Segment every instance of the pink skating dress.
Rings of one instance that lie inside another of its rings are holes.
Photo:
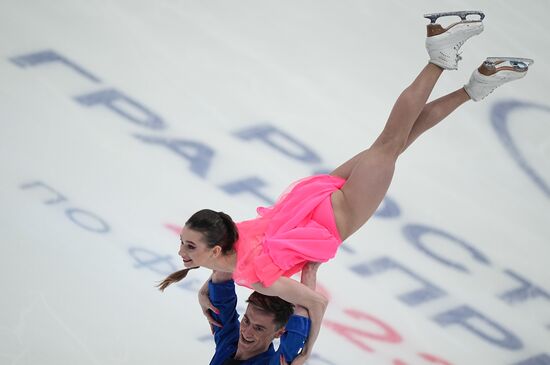
[[[316,175],[298,181],[291,185],[272,207],[256,209],[259,215],[257,218],[237,223],[239,238],[235,245],[237,256],[236,268],[233,273],[233,278],[237,284],[251,288],[252,284],[258,282],[269,288],[280,276],[289,277],[300,271],[308,261],[325,262],[334,257],[341,241],[336,225],[331,202],[331,194],[343,186],[345,179],[329,175]]]

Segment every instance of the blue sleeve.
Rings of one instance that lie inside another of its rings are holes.
[[[310,331],[311,320],[305,317],[296,315],[292,315],[286,326],[286,332],[281,336],[280,345],[277,351],[278,355],[282,353],[284,355],[286,362],[291,363],[299,353],[304,346]]]
[[[219,310],[219,314],[209,311],[213,318],[224,326],[221,328],[214,325],[214,337],[216,345],[216,353],[228,349],[237,344],[239,333],[239,327],[238,314],[236,310],[237,300],[235,289],[235,285],[233,280],[220,283],[215,283],[209,282],[209,298],[213,305]]]

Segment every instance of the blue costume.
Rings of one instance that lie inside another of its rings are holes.
[[[240,334],[240,323],[238,319],[238,314],[236,310],[237,300],[234,281],[231,280],[220,283],[215,283],[209,282],[209,298],[213,305],[220,311],[219,315],[210,311],[214,319],[224,326],[221,328],[214,325],[214,337],[216,345],[216,351],[209,365],[237,364],[248,365],[280,365],[280,354],[283,354],[287,362],[291,363],[303,347],[309,333],[310,326],[311,322],[309,318],[296,315],[291,316],[286,326],[286,332],[281,336],[279,348],[275,351],[273,344],[264,352],[250,359],[242,361],[225,362],[232,359],[236,352]]]

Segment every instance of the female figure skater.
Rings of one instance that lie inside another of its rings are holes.
[[[236,283],[253,289],[265,295],[278,296],[287,301],[307,308],[312,322],[309,339],[302,353],[292,364],[303,364],[311,353],[328,303],[322,295],[290,278],[308,262],[325,262],[334,256],[339,245],[362,226],[373,214],[383,199],[391,182],[397,158],[418,136],[438,123],[458,107],[470,99],[477,101],[482,99],[503,83],[524,77],[532,60],[516,58],[488,58],[472,75],[468,84],[449,94],[427,104],[427,99],[444,69],[456,69],[459,59],[458,50],[467,39],[482,32],[484,14],[479,12],[455,12],[425,15],[430,19],[426,44],[430,59],[413,82],[399,96],[380,135],[371,146],[334,170],[331,174],[314,176],[298,181],[270,208],[259,208],[257,218],[235,224],[227,214],[204,209],[194,214],[186,223],[181,232],[181,244],[179,252],[186,268],[170,275],[159,286],[161,290],[185,277],[188,270],[202,266],[217,271],[231,272]],[[445,28],[435,22],[440,16],[457,15],[461,17],[460,21]],[[208,318],[209,304],[200,303]],[[477,13],[480,19],[470,20],[466,16]]]

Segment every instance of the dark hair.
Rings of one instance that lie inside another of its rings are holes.
[[[238,231],[236,226],[230,216],[222,212],[217,212],[207,209],[203,209],[192,215],[184,225],[203,234],[207,244],[211,248],[217,245],[221,246],[223,254],[224,253],[232,252],[234,243],[238,240]]]
[[[294,305],[276,296],[269,296],[259,293],[255,291],[251,294],[246,302],[253,305],[262,311],[273,314],[275,318],[274,317],[274,322],[276,326],[276,329],[279,329],[286,325],[290,317],[294,312]]]
[[[238,229],[230,216],[222,212],[218,212],[208,209],[204,209],[197,212],[190,217],[185,224],[185,226],[195,231],[202,233],[209,248],[215,247],[216,245],[220,246],[224,254],[231,252],[235,243],[238,239]],[[175,272],[166,277],[157,287],[162,291],[168,286],[181,280],[186,277],[189,270],[198,268],[194,267]]]

